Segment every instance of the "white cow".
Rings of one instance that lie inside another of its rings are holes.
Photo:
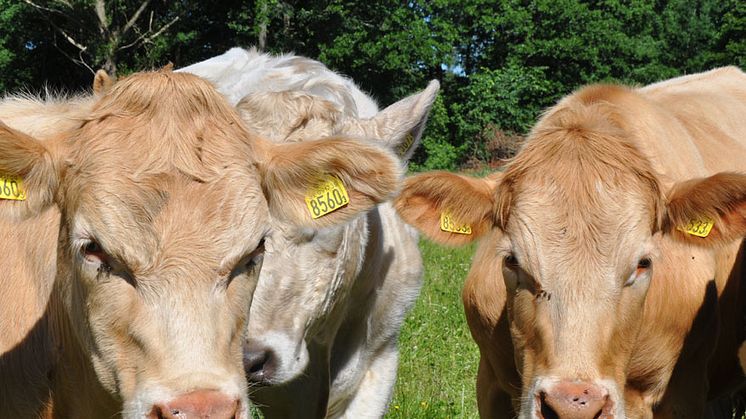
[[[255,385],[250,396],[268,417],[379,417],[384,414],[394,386],[398,362],[397,340],[403,320],[419,293],[422,279],[422,264],[416,232],[401,221],[388,202],[343,226],[324,229],[287,228],[275,222],[266,244],[267,252],[251,308],[245,350],[246,375]],[[402,100],[379,112],[376,104],[351,81],[333,72],[317,61],[293,55],[271,56],[253,51],[235,48],[222,55],[182,69],[212,81],[231,103],[236,104],[249,128],[277,142],[305,141],[330,135],[355,135],[382,142],[399,151],[404,166],[418,143],[440,84],[433,80],[423,92]]]

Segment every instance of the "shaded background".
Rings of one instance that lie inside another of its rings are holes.
[[[488,163],[493,166],[514,151],[517,142],[541,110],[584,83],[613,80],[641,84],[724,65],[746,66],[746,2],[737,0],[605,1],[554,0],[520,1],[453,0],[411,1],[292,1],[270,0],[246,1],[137,0],[0,0],[0,91],[41,90],[44,86],[75,91],[90,87],[93,71],[101,67],[119,76],[138,70],[156,68],[173,61],[177,68],[222,53],[233,46],[257,46],[268,52],[293,52],[323,61],[331,68],[352,78],[384,106],[425,86],[428,79],[441,79],[443,91],[435,106],[423,144],[415,158],[414,169],[456,169]]]

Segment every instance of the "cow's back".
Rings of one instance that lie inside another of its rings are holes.
[[[663,120],[662,123],[671,127],[676,124],[680,125],[689,135],[701,157],[705,171],[704,176],[723,171],[746,171],[746,75],[736,67],[726,67],[694,75],[682,77],[641,88],[638,92],[663,110],[665,116],[669,116],[671,120]],[[670,153],[685,159],[680,150],[673,148]]]

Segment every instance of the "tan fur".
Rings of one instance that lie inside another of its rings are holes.
[[[34,126],[8,112],[16,129],[0,126],[0,172],[25,177],[28,201],[0,201],[0,214],[37,215],[23,224],[1,222],[2,235],[10,243],[21,230],[39,241],[15,240],[21,246],[0,275],[0,292],[18,296],[0,309],[4,313],[15,313],[27,335],[1,339],[3,353],[0,363],[0,417],[29,417],[46,414],[62,417],[143,417],[152,405],[198,389],[218,390],[241,401],[242,415],[247,415],[246,387],[241,360],[241,342],[258,269],[247,267],[261,239],[268,233],[273,199],[296,198],[313,186],[314,178],[297,176],[332,171],[347,182],[350,194],[360,198],[354,207],[363,212],[391,195],[400,166],[390,153],[348,139],[316,140],[311,150],[301,145],[277,146],[248,132],[237,114],[209,84],[195,76],[164,71],[136,74],[120,81],[79,114],[62,105],[62,114],[37,102],[10,98],[24,109],[42,109],[40,132],[54,132],[54,119],[71,122],[43,141],[18,131]],[[357,214],[353,207],[325,220],[325,225],[346,221]],[[288,212],[284,221],[294,225],[311,224],[306,214]],[[359,167],[374,167],[387,175],[359,178]],[[100,244],[102,256],[89,256],[83,251],[92,240]],[[280,164],[282,152],[295,157],[293,164]],[[59,224],[58,249],[52,250]],[[294,184],[277,183],[277,179],[291,179]],[[40,318],[21,318],[20,312]],[[349,155],[359,158],[350,166]]]
[[[105,93],[112,87],[113,81],[106,71],[101,69],[95,73],[94,77],[93,86],[93,90],[94,94],[101,94]]]
[[[441,243],[452,245],[461,245],[471,241],[489,231],[494,224],[494,214],[492,210],[494,203],[494,196],[493,192],[496,182],[486,180],[463,177],[446,172],[437,172],[412,176],[407,179],[402,187],[402,191],[396,200],[395,208],[402,217],[410,223],[419,227],[428,236]],[[448,211],[459,224],[468,224],[472,229],[473,235],[457,234],[442,231],[440,227],[440,218],[442,213]],[[463,200],[464,194],[469,194],[469,201]]]
[[[465,220],[477,223],[492,213],[493,231],[483,237],[462,294],[469,324],[482,356],[477,383],[480,413],[484,417],[537,417],[535,393],[546,390],[546,380],[604,380],[614,404],[615,417],[701,417],[706,399],[716,397],[744,379],[736,355],[743,338],[742,239],[746,232],[744,200],[746,177],[743,173],[746,154],[746,75],[731,67],[673,80],[639,89],[605,85],[586,87],[560,101],[540,119],[522,150],[508,165],[490,200],[480,198],[484,193],[478,181],[457,175],[423,174],[409,180],[396,204],[402,217],[439,243],[451,241],[432,225],[444,205],[455,208]],[[715,219],[715,228],[704,240],[676,230],[695,216]],[[652,278],[637,266],[641,257],[652,259]],[[518,267],[506,266],[508,254],[517,259]]]

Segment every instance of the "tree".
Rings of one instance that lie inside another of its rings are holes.
[[[32,7],[48,22],[53,34],[52,43],[57,50],[75,64],[85,67],[93,74],[97,68],[102,68],[115,77],[118,69],[118,56],[152,42],[181,18],[177,15],[169,18],[167,22],[163,22],[155,14],[155,8],[151,8],[151,0],[128,1],[124,0],[112,1],[107,4],[104,0],[63,0],[49,1],[42,3],[36,0],[23,0]]]

